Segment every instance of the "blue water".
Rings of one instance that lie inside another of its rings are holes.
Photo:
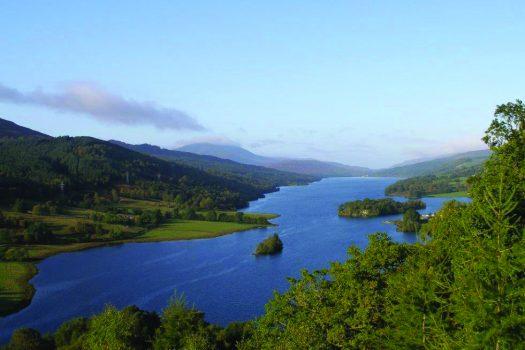
[[[108,303],[121,307],[133,304],[145,309],[161,311],[174,292],[183,293],[189,302],[206,313],[206,320],[223,325],[230,322],[248,320],[263,313],[265,304],[272,296],[273,290],[284,291],[289,287],[285,277],[296,277],[304,267],[311,270],[328,267],[330,261],[346,259],[347,246],[354,245],[365,248],[368,234],[378,231],[387,231],[396,242],[413,242],[417,240],[415,235],[396,232],[394,225],[383,223],[401,216],[364,219],[350,219],[337,217],[337,205],[349,200],[384,197],[384,187],[396,181],[390,178],[330,178],[306,186],[286,187],[250,204],[246,212],[263,212],[280,214],[273,222],[279,226],[265,229],[257,229],[211,239],[153,243],[132,243],[52,256],[38,264],[39,272],[32,280],[36,293],[31,305],[18,313],[0,319],[0,343],[5,342],[13,330],[20,327],[33,327],[43,332],[52,331],[65,320],[78,316],[87,316],[100,311]],[[273,232],[278,232],[284,244],[284,251],[277,256],[255,258],[252,253],[258,242]],[[428,208],[421,212],[435,212],[447,198],[423,198]]]

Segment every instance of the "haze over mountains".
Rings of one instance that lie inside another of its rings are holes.
[[[474,151],[445,156],[427,160],[419,160],[407,161],[399,165],[384,169],[371,169],[364,167],[346,165],[342,163],[322,161],[311,159],[295,159],[261,156],[235,145],[230,145],[206,143],[197,143],[184,146],[175,150],[171,150],[148,144],[134,145],[115,140],[109,140],[114,144],[134,151],[205,171],[211,174],[228,178],[236,181],[254,183],[264,187],[270,187],[310,182],[323,177],[352,176],[378,176],[409,177],[444,173],[470,167],[479,167],[490,154],[489,150]],[[52,137],[0,118],[0,137],[34,136],[48,138]]]
[[[204,155],[208,155],[231,160],[241,163],[263,166],[279,170],[317,176],[364,176],[370,174],[371,169],[365,167],[351,166],[335,162],[328,162],[311,159],[293,159],[261,156],[253,153],[241,147],[233,145],[226,145],[207,143],[196,143],[183,146],[176,150]]]

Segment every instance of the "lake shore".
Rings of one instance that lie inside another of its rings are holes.
[[[17,312],[29,306],[36,291],[29,281],[38,274],[37,263],[51,256],[59,254],[79,251],[106,246],[111,246],[129,243],[146,243],[187,240],[208,239],[258,228],[265,228],[273,225],[252,224],[229,222],[220,222],[193,220],[185,220],[173,219],[132,239],[108,241],[75,243],[63,245],[24,245],[30,253],[31,262],[0,262],[0,284],[2,288],[0,294],[0,318]],[[274,214],[250,214],[263,216],[269,220],[279,216]]]

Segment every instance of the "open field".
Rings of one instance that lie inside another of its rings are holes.
[[[147,232],[143,235],[139,236],[132,241],[153,241],[176,240],[181,240],[207,238],[212,238],[232,233],[251,229],[259,227],[266,227],[263,225],[228,222],[219,222],[180,220],[175,219],[152,230]]]
[[[27,282],[38,272],[34,264],[27,262],[0,262],[0,317],[19,310],[23,308],[29,304],[34,293],[34,288]]]

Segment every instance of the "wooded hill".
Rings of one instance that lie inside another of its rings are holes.
[[[179,201],[197,203],[208,196],[217,208],[228,209],[243,207],[251,200],[257,199],[265,193],[277,190],[280,185],[304,184],[317,179],[314,177],[288,173],[205,157],[168,151],[152,146],[148,148],[155,157],[131,150],[127,147],[89,137],[60,137],[54,138],[20,126],[8,121],[1,120],[0,137],[0,189],[4,195],[1,200],[10,202],[17,198],[29,198],[35,200],[57,199],[65,197],[69,200],[79,200],[83,192],[90,191],[108,192],[118,187],[122,194],[134,198],[148,198],[179,197]]]

